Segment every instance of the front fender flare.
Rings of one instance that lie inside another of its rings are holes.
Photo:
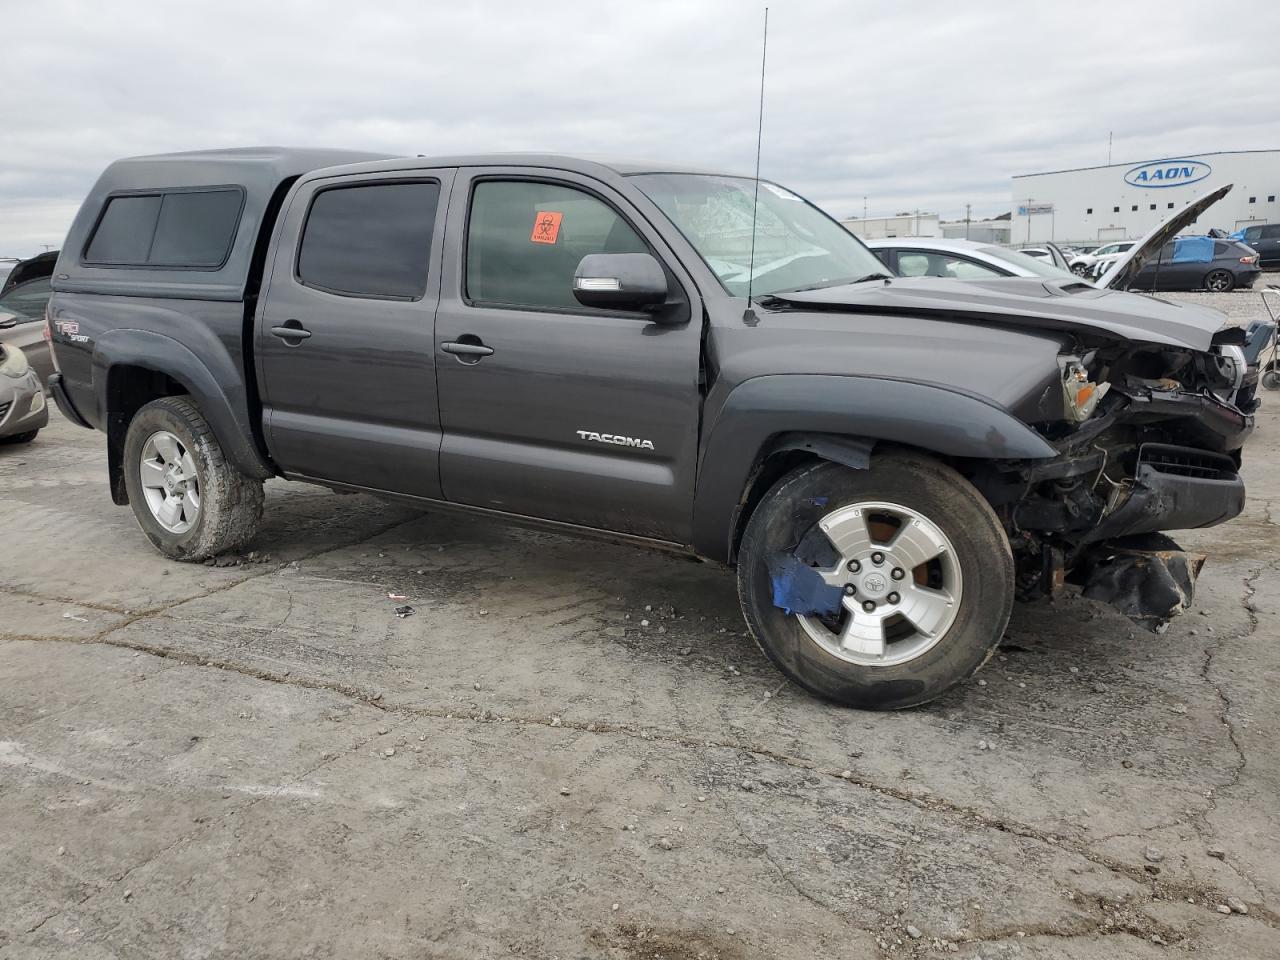
[[[856,452],[885,440],[950,457],[1013,460],[1053,458],[1058,452],[1041,436],[994,401],[936,384],[862,376],[810,375],[773,375],[750,379],[731,390],[708,432],[701,456],[693,512],[693,546],[700,555],[723,562],[730,560],[738,514],[748,482],[760,461],[781,434],[804,433],[846,439],[842,447],[848,457],[828,457],[857,467]]]
[[[248,397],[243,377],[224,351],[212,349],[207,357],[200,357],[178,340],[152,331],[125,328],[108,331],[94,345],[93,374],[97,404],[110,434],[110,387],[113,367],[124,365],[146,369],[165,375],[183,386],[208,422],[226,457],[242,474],[257,479],[265,479],[276,474],[254,443],[252,426],[248,419]]]

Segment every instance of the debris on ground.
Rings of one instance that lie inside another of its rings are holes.
[[[388,592],[386,596],[391,600],[397,600],[402,601],[407,599],[407,595],[392,592]]]
[[[395,616],[402,619],[411,616],[416,612],[413,606],[407,604],[395,608]]]

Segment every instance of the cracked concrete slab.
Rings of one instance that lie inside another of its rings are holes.
[[[268,484],[268,528],[252,547],[269,560],[226,568],[170,564],[156,556],[105,494],[100,437],[59,421],[18,459],[0,451],[0,517],[22,548],[0,559],[0,855],[17,866],[0,877],[0,958],[272,955],[726,957],[931,955],[1108,958],[1183,954],[1238,958],[1280,953],[1280,806],[1276,800],[1277,531],[1279,419],[1265,410],[1246,464],[1251,502],[1232,525],[1180,537],[1210,555],[1195,611],[1156,637],[1082,598],[1018,608],[998,657],[972,682],[925,709],[881,716],[834,709],[785,684],[744,634],[731,578],[714,566],[283,483]],[[1218,914],[1228,896],[1247,904],[1249,916]]]

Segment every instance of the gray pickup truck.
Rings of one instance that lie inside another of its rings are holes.
[[[1257,371],[1248,356],[1267,331],[1230,328],[1217,313],[1070,281],[895,279],[862,243],[801,197],[771,182],[659,165],[599,163],[554,156],[385,157],[341,152],[263,148],[135,158],[111,164],[83,204],[57,262],[47,317],[58,367],[51,391],[68,419],[106,432],[111,497],[132,507],[144,535],[170,558],[198,561],[249,542],[264,510],[263,480],[273,476],[678,549],[735,568],[745,619],[761,647],[785,674],[814,693],[846,705],[887,709],[923,703],[977,671],[999,643],[1015,599],[1055,593],[1069,580],[1156,624],[1189,604],[1198,561],[1152,533],[1223,523],[1244,507],[1239,450],[1252,429]]]

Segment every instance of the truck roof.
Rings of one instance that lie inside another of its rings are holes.
[[[464,166],[541,167],[573,171],[608,181],[639,173],[717,173],[662,161],[626,161],[537,153],[495,153],[413,157],[361,151],[261,146],[139,156],[118,160],[107,167],[84,201],[68,233],[51,282],[55,291],[215,300],[243,300],[254,280],[255,254],[267,240],[277,212],[289,189],[301,177]],[[174,223],[182,230],[206,232],[200,239],[218,252],[197,263],[165,258],[158,252]],[[118,239],[110,256],[95,247],[105,247],[108,234]],[[212,218],[224,226],[218,237],[207,236]]]

